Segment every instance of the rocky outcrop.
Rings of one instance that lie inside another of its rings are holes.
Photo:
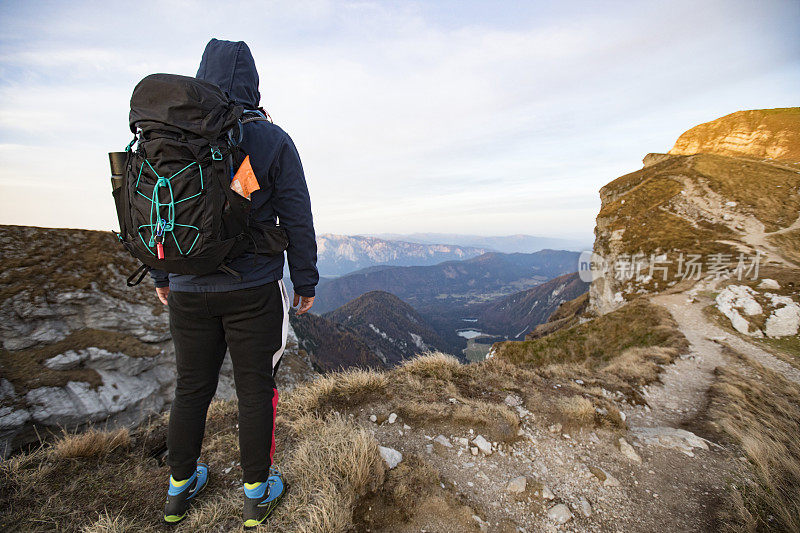
[[[31,387],[29,382],[21,384],[20,389],[29,389],[14,391],[12,383],[5,381],[4,386],[11,392],[3,395],[4,407],[0,408],[0,453],[6,456],[14,450],[64,429],[71,431],[94,425],[109,427],[135,426],[149,415],[159,413],[171,402],[175,378],[175,365],[171,350],[166,347],[153,356],[132,356],[91,346],[75,350],[68,350],[45,360],[41,366],[54,371],[51,375],[65,374],[63,384]],[[68,378],[68,371],[78,370],[95,372],[99,378],[93,383]],[[29,357],[21,352],[19,357]]]
[[[684,133],[669,154],[647,154],[642,169],[616,179],[599,190],[602,204],[596,221],[594,255],[591,262],[596,266],[590,290],[590,310],[599,314],[611,312],[639,295],[663,291],[683,280],[726,275],[742,268],[747,271],[757,256],[761,265],[773,263],[783,267],[798,268],[793,259],[800,211],[800,174],[790,161],[800,161],[800,108],[737,112]]]
[[[162,412],[170,406],[174,394],[175,378],[174,354],[170,341],[158,344],[163,348],[154,356],[133,356],[92,346],[75,350],[67,350],[43,361],[42,367],[61,373],[77,370],[92,370],[99,375],[98,383],[70,380],[59,386],[46,386],[31,388],[21,395],[7,379],[0,380],[0,456],[4,457],[15,450],[61,430],[81,430],[91,425],[109,428],[136,426],[149,416]],[[286,348],[276,380],[281,391],[287,391],[302,382],[313,378],[315,374],[307,355],[298,349],[297,337],[290,325]],[[227,353],[221,369],[216,398],[228,400],[235,398],[235,388],[230,357]]]
[[[774,109],[739,111],[697,126],[681,135],[669,153],[675,155],[688,155],[700,153],[709,153],[730,156],[743,156],[800,162],[800,107]]]
[[[0,381],[0,457],[64,429],[79,430],[90,425],[108,427],[135,426],[150,415],[164,411],[173,399],[175,376],[174,354],[168,326],[168,314],[156,299],[149,280],[134,288],[126,288],[125,277],[136,265],[107,232],[0,226],[0,256],[3,260],[0,312],[0,363],[3,377]],[[314,373],[307,356],[298,352],[297,339],[290,327],[287,349],[277,379],[282,390],[312,377]],[[226,355],[217,392],[218,398],[229,399],[235,395],[230,358]]]
[[[773,338],[784,337],[797,335],[800,328],[800,305],[788,294],[778,294],[768,291],[764,292],[757,290],[765,285],[763,282],[759,288],[754,288],[744,285],[730,285],[724,288],[716,297],[716,307],[730,322],[732,327],[741,333],[758,338],[766,336]],[[774,286],[780,287],[774,280],[768,279],[773,284],[765,284],[768,288]]]
[[[36,345],[52,343],[61,340],[74,331],[89,328],[123,332],[149,343],[158,343],[169,339],[168,326],[168,317],[166,313],[154,314],[150,303],[134,303],[119,299],[103,291],[98,283],[93,283],[88,290],[79,289],[60,292],[52,290],[43,295],[37,295],[28,290],[23,290],[0,303],[0,328],[3,348],[12,351],[25,349]],[[148,302],[152,296],[147,294],[148,299],[143,301]]]

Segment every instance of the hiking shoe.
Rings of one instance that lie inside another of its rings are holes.
[[[282,475],[278,469],[273,466],[270,467],[269,476],[267,481],[252,484],[248,483],[244,484],[245,499],[243,516],[245,529],[251,529],[256,527],[269,517],[272,512],[277,506],[288,488],[284,483]]]
[[[172,524],[178,523],[186,517],[187,511],[194,497],[202,491],[206,485],[208,480],[208,466],[202,463],[197,463],[197,468],[190,478],[180,481],[175,481],[171,475],[169,481],[169,486],[164,514],[164,519],[167,523]]]

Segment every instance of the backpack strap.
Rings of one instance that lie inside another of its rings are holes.
[[[212,157],[212,173],[218,181],[220,186],[224,193],[230,207],[232,216],[239,226],[241,235],[245,236],[248,232],[248,221],[249,207],[246,200],[232,189],[228,178],[230,174],[225,161],[226,157],[232,157],[232,152],[228,152],[227,156],[224,156],[218,147],[211,145]]]
[[[134,271],[127,279],[126,282],[128,287],[132,287],[137,285],[141,283],[145,276],[152,268],[142,263],[139,268]],[[136,278],[137,274],[139,276],[137,280]]]
[[[261,108],[254,110],[246,110],[244,111],[240,120],[240,123],[243,124],[251,122],[262,121],[272,123],[271,118],[268,113]]]

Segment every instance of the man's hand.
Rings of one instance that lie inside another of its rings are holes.
[[[158,299],[160,300],[162,304],[167,305],[168,305],[167,297],[170,291],[169,287],[161,287],[156,289],[155,288]]]
[[[314,297],[301,296],[295,293],[293,301],[293,307],[297,307],[299,303],[300,306],[295,315],[300,315],[310,310],[313,305]]]

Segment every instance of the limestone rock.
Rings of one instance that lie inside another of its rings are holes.
[[[44,365],[49,368],[55,370],[66,370],[75,368],[80,365],[80,364],[83,359],[78,353],[72,350],[71,350],[55,356],[45,361]]]
[[[619,438],[619,444],[621,453],[626,457],[634,462],[641,463],[642,459],[629,443],[623,438]]]
[[[403,457],[401,452],[392,448],[388,447],[379,446],[379,451],[381,456],[384,460],[390,469],[394,468],[402,461]]]
[[[606,487],[619,487],[620,485],[619,481],[612,475],[608,472],[598,467],[588,466],[591,473]]]
[[[694,457],[693,448],[699,448],[705,450],[709,449],[707,441],[689,431],[677,428],[665,427],[655,427],[651,428],[632,428],[631,433],[642,442],[647,445],[657,446],[674,449],[682,452],[690,457]]]
[[[567,522],[572,518],[572,514],[568,507],[564,504],[558,504],[548,509],[547,514],[548,518],[557,524],[563,524]]]
[[[579,501],[579,508],[583,516],[587,518],[592,515],[592,508],[590,503],[585,497],[581,497]]]
[[[768,337],[780,337],[797,335],[800,328],[800,306],[788,296],[780,296],[768,293],[767,296],[770,297],[775,308],[771,315],[767,319],[765,325],[765,332]]]
[[[449,439],[443,435],[439,434],[436,438],[435,436],[434,442],[438,443],[447,448],[452,448],[453,446]]]
[[[485,455],[491,455],[492,451],[492,447],[490,443],[481,435],[477,435],[471,442]]]
[[[763,278],[757,287],[761,289],[778,290],[781,288],[779,283],[776,280],[768,278]]]
[[[748,156],[757,158],[785,159],[791,161],[800,161],[800,118],[796,108],[768,110],[750,110],[738,111],[712,121],[695,126],[682,134],[668,154],[689,155],[699,153],[710,153],[728,156]]]
[[[740,308],[747,315],[751,316],[761,314],[764,310],[754,297],[755,291],[750,287],[743,285],[730,285],[722,290],[716,297],[716,303],[718,310],[731,321],[731,325],[738,331],[745,334],[758,337],[764,336],[762,332],[756,328],[752,332],[750,322],[739,313]]]
[[[516,407],[522,405],[521,399],[516,396],[508,394],[504,400],[504,403],[510,407]]]
[[[0,378],[0,400],[8,398],[15,398],[15,390],[13,384],[8,381],[8,380],[4,378]]]
[[[514,478],[509,481],[506,487],[506,491],[513,494],[520,494],[524,492],[526,488],[527,481],[525,476],[519,476]]]

